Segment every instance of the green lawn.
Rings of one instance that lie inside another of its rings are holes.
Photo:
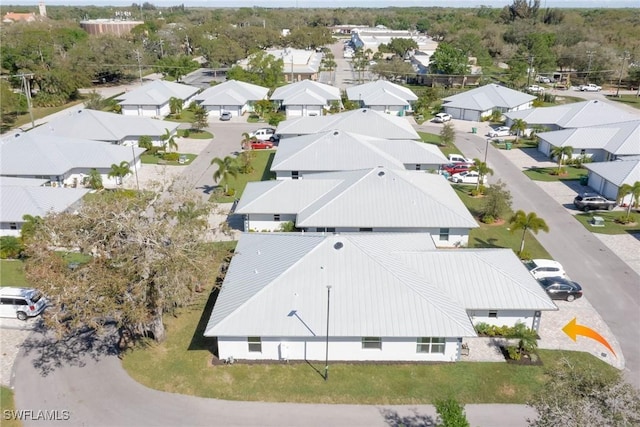
[[[617,97],[613,95],[607,95],[607,99],[619,102],[624,103],[638,109],[640,109],[640,97],[639,97],[635,95],[622,95],[619,97]]]
[[[187,129],[179,129],[177,133],[178,137],[185,137],[191,139],[213,139],[214,136],[210,132],[202,130],[190,129],[188,130],[189,134],[190,135],[186,136]]]
[[[587,176],[587,170],[570,166],[562,166],[567,174],[559,175],[554,175],[557,171],[557,167],[537,168],[531,168],[524,171],[524,174],[534,181],[546,181],[548,182],[553,181],[576,180],[580,179],[581,176]]]
[[[640,232],[640,213],[632,211],[630,216],[634,217],[636,222],[629,225],[624,225],[616,222],[616,219],[626,217],[627,213],[625,209],[624,211],[594,211],[587,213],[583,213],[575,215],[575,218],[587,228],[591,232],[605,234],[620,234]],[[604,226],[595,227],[591,225],[591,221],[594,215],[604,218]]]
[[[9,388],[4,386],[0,386],[0,407],[2,410],[2,421],[1,423],[2,427],[19,427],[23,425],[19,420],[10,419],[10,413],[5,413],[5,411],[10,411],[15,410],[14,397],[13,391]]]
[[[34,121],[47,116],[61,111],[72,106],[80,104],[85,100],[78,100],[73,102],[65,104],[61,106],[53,107],[35,107],[32,109]],[[18,115],[15,122],[12,126],[13,128],[24,127],[24,125],[31,126],[31,117],[29,113]]]
[[[180,113],[179,115],[171,115],[171,114],[166,117],[165,120],[170,121],[172,121],[182,123],[191,123],[195,122],[195,116],[193,112],[186,109],[183,109]]]
[[[481,226],[476,229],[472,229],[469,236],[469,247],[476,248],[511,248],[516,252],[519,250],[522,236],[522,231],[511,233],[507,222],[491,224],[484,224],[478,221]],[[454,185],[456,192],[473,216],[477,219],[483,202],[483,198],[471,197],[468,193],[474,186]],[[546,250],[537,240],[533,234],[528,231],[525,240],[525,251],[529,253],[532,258],[552,258]],[[505,212],[502,216],[507,220],[511,216],[512,212]]]
[[[219,203],[226,203],[233,202],[235,198],[240,198],[245,187],[248,182],[263,181],[275,179],[275,175],[269,170],[275,154],[275,150],[253,150],[255,156],[252,162],[253,170],[250,174],[240,174],[235,178],[232,177],[228,182],[222,181],[218,183],[218,190],[212,194],[210,200]],[[225,186],[236,191],[233,196],[229,196],[223,195]]]
[[[545,366],[520,366],[504,363],[459,362],[455,363],[411,364],[330,364],[330,379],[326,383],[316,370],[322,371],[325,362],[294,363],[211,365],[213,340],[201,336],[212,309],[211,300],[207,305],[207,295],[202,295],[198,303],[180,313],[178,317],[166,316],[168,339],[163,343],[144,346],[125,354],[122,365],[133,379],[148,387],[169,392],[213,398],[249,401],[361,404],[406,404],[433,403],[436,399],[454,395],[461,403],[525,403],[535,391],[543,387],[546,380],[545,369],[553,367],[564,357],[579,366],[608,375],[615,372],[614,368],[587,353],[539,350],[539,355]]]
[[[454,145],[444,146],[441,145],[440,135],[424,132],[417,131],[420,137],[421,137],[422,141],[426,143],[431,144],[438,146],[446,158],[450,154],[462,154]]]
[[[3,286],[8,286],[23,287],[27,286],[26,278],[24,273],[24,269],[23,262],[18,260],[6,260],[2,259],[4,260],[0,260],[0,284]]]
[[[177,166],[186,166],[190,164],[198,155],[192,154],[184,154],[188,159],[187,163],[181,164],[177,161],[165,161],[158,156],[149,154],[141,154],[141,162],[144,164],[158,164],[161,160],[165,162],[166,165]]]

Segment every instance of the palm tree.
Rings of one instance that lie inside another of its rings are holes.
[[[218,166],[217,170],[214,172],[213,176],[214,182],[218,183],[221,179],[225,181],[225,193],[229,192],[228,191],[228,182],[230,177],[236,178],[238,174],[238,168],[236,163],[236,159],[230,156],[227,156],[222,159],[217,157],[211,160],[211,164],[214,164]]]
[[[477,171],[479,175],[477,184],[476,191],[478,191],[481,183],[483,182],[486,175],[493,175],[494,171],[490,168],[489,168],[487,164],[479,159],[474,159],[474,164],[470,168],[471,171]]]
[[[123,177],[131,173],[131,170],[128,162],[122,161],[119,165],[115,164],[111,164],[111,170],[108,175],[109,178],[116,178],[116,183],[121,186],[123,182]]]
[[[558,161],[558,167],[557,174],[560,175],[563,162],[565,155],[569,159],[571,159],[574,150],[572,146],[554,146],[551,150],[551,157],[557,157]]]
[[[138,147],[143,148],[147,150],[151,149],[153,145],[153,142],[151,137],[147,135],[143,135],[142,137],[141,135],[138,141]]]
[[[618,195],[617,199],[620,204],[626,196],[630,194],[631,198],[628,204],[627,209],[626,220],[628,221],[630,217],[631,211],[632,206],[635,205],[636,210],[640,201],[640,181],[636,181],[632,184],[623,184],[619,189]]]
[[[183,108],[183,101],[180,99],[176,97],[171,97],[169,101],[170,110],[170,114],[178,116],[181,112]]]
[[[516,137],[515,142],[517,145],[519,135],[522,133],[524,134],[524,133],[527,128],[528,124],[522,119],[514,119],[512,125],[510,129],[511,132],[515,132],[516,133]]]
[[[548,232],[549,228],[544,220],[537,216],[535,212],[526,213],[519,209],[509,220],[511,234],[517,230],[522,229],[523,231],[519,254],[522,255],[524,249],[526,232],[529,230],[536,234],[541,230]]]
[[[521,356],[525,352],[529,353],[534,351],[538,347],[537,338],[537,334],[535,330],[528,328],[523,322],[519,322],[514,325],[511,332],[506,338],[518,339],[517,351],[518,353],[518,360]]]
[[[178,148],[178,145],[176,141],[175,142],[175,137],[170,133],[168,129],[165,128],[165,133],[161,138],[163,142],[163,149],[168,152],[169,150],[170,152],[173,147],[177,152]]]
[[[34,236],[37,229],[43,222],[43,219],[39,216],[33,216],[28,214],[24,214],[22,218],[24,221],[20,231],[21,240],[24,242]]]
[[[92,168],[89,173],[87,182],[88,184],[92,189],[99,190],[103,188],[102,175],[98,172],[96,168]]]
[[[243,138],[241,142],[241,147],[243,150],[252,148],[250,146],[250,142],[256,140],[256,138],[249,135],[250,134],[245,132],[241,134]]]

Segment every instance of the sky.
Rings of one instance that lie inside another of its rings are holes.
[[[55,5],[78,6],[84,5],[107,6],[129,6],[133,3],[141,3],[148,2],[158,7],[165,7],[183,4],[188,7],[251,7],[255,6],[264,7],[291,8],[344,8],[365,7],[370,8],[419,6],[420,7],[473,7],[484,5],[501,8],[514,2],[510,0],[45,0],[45,5]],[[565,8],[640,8],[640,0],[541,0],[542,7]],[[2,3],[10,5],[30,5],[37,6],[39,0],[2,0]],[[9,6],[2,6],[3,10]]]

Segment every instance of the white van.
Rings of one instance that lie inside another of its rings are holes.
[[[26,320],[30,317],[34,317],[40,314],[44,309],[46,305],[46,301],[41,292],[35,289],[29,288],[2,287],[0,290],[0,317],[17,318],[20,320]]]

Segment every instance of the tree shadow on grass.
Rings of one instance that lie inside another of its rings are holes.
[[[412,410],[413,414],[404,416],[400,415],[397,411],[384,408],[380,410],[380,411],[384,418],[386,424],[392,427],[423,427],[436,426],[436,421],[432,416],[428,415],[419,414],[417,410]]]
[[[219,286],[215,286],[210,294],[208,299],[190,342],[187,350],[209,350],[214,356],[218,357],[217,350],[217,338],[213,337],[205,337],[204,334],[208,322],[219,293]]]
[[[273,152],[269,154],[269,158],[267,162],[266,166],[260,179],[262,181],[266,181],[275,179],[275,173],[271,172],[271,166],[273,162],[275,156],[275,152]]]
[[[24,356],[31,357],[34,368],[40,371],[41,376],[46,376],[59,368],[70,366],[82,367],[86,365],[85,361],[87,357],[93,360],[97,361],[106,356],[114,356],[119,354],[118,345],[118,334],[115,326],[110,325],[101,333],[89,328],[82,329],[62,338],[56,337],[54,333],[43,328],[36,329],[23,343],[21,347]]]

